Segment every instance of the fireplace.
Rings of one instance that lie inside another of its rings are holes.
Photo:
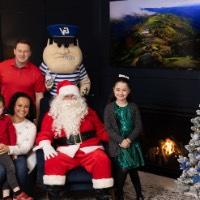
[[[181,172],[179,169],[179,164],[177,160],[179,155],[187,155],[187,152],[184,146],[189,142],[190,138],[190,134],[191,132],[190,127],[191,125],[190,120],[193,116],[191,114],[180,112],[168,110],[143,108],[141,110],[144,129],[142,140],[143,150],[146,163],[144,170],[152,172],[158,174],[160,174],[175,178],[179,176]]]

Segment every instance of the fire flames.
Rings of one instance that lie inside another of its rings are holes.
[[[149,154],[151,160],[157,160],[158,158],[159,162],[163,162],[162,161],[166,162],[171,158],[176,158],[180,155],[183,154],[182,149],[181,151],[181,146],[174,141],[174,140],[170,138],[166,138],[159,141],[159,145],[150,149]]]
[[[174,153],[176,149],[175,150],[176,143],[172,140],[170,138],[166,138],[165,140],[161,142],[161,150],[164,155],[169,156],[173,153]]]
[[[181,151],[179,147],[178,149],[178,145],[172,140],[173,139],[167,138],[164,140],[160,141],[160,146],[161,152],[165,162],[167,162],[170,156],[172,156],[176,158],[181,154]]]

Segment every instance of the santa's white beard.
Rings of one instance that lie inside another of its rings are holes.
[[[61,130],[64,130],[65,133],[66,135],[68,139],[70,135],[77,135],[80,131],[80,125],[81,121],[88,112],[88,108],[84,98],[80,97],[76,99],[68,100],[64,100],[62,96],[59,95],[55,97],[55,99],[51,102],[49,114],[52,116],[53,120],[52,128],[57,133],[55,134],[59,136],[61,134]]]

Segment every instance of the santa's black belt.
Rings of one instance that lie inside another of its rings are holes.
[[[70,135],[69,139],[68,139],[65,137],[54,139],[54,145],[57,146],[72,145],[82,143],[82,142],[91,138],[95,137],[96,133],[95,131],[87,131],[89,132],[84,132],[80,134],[74,135]]]

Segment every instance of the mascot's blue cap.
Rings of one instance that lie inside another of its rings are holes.
[[[55,25],[49,25],[47,28],[49,36],[54,37],[52,38],[59,37],[77,37],[77,36],[79,32],[79,27],[75,25],[58,24],[53,24]]]

